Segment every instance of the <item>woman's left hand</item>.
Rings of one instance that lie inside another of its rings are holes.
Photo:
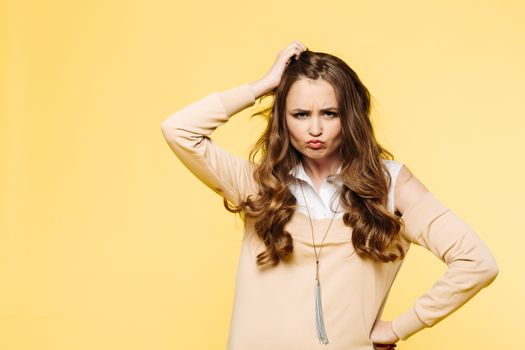
[[[393,331],[392,326],[392,321],[387,321],[377,320],[374,325],[371,333],[370,338],[374,344],[375,349],[392,349],[396,347],[395,343],[400,340]]]

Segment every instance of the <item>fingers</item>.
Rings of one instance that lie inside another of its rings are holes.
[[[270,70],[265,77],[271,81],[277,83],[273,83],[273,85],[277,86],[281,80],[281,76],[283,72],[293,59],[292,58],[294,55],[296,60],[298,60],[301,53],[307,49],[302,43],[298,41],[294,41],[289,45],[285,48],[280,51],[277,56],[273,65]]]
[[[296,43],[301,47],[303,51],[308,49],[305,47],[307,46],[303,45],[300,41],[295,41],[295,43]]]
[[[296,60],[298,59],[301,53],[308,49],[299,41],[293,41],[288,47],[286,51],[287,51],[287,56],[290,57],[293,55],[294,55]]]
[[[289,45],[289,47],[297,49],[301,49],[299,50],[303,51],[307,49],[305,45],[304,45],[299,41],[295,41]]]

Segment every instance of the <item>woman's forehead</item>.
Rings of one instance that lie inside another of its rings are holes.
[[[290,109],[298,108],[303,109],[321,108],[326,109],[331,107],[333,108],[337,108],[337,100],[335,90],[331,84],[322,79],[315,80],[307,79],[300,79],[295,82],[292,85],[288,93],[286,100],[287,108]]]

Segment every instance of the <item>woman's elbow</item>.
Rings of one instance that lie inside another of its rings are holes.
[[[174,129],[173,121],[171,118],[171,117],[163,120],[160,124],[160,128],[163,133],[164,134],[173,129]]]
[[[179,113],[178,111],[173,113],[161,121],[160,126],[161,131],[165,134],[171,133],[179,128],[180,128],[179,117]]]
[[[171,145],[176,145],[184,143],[184,139],[188,137],[187,133],[181,127],[175,123],[173,118],[171,117],[162,121],[160,125],[160,129],[163,135],[167,142]]]
[[[498,264],[494,258],[494,257],[489,258],[484,264],[485,268],[484,269],[483,279],[484,285],[488,286],[490,284],[494,281],[499,273],[499,268]]]

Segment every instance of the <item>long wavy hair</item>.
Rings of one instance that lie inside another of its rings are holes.
[[[343,160],[341,171],[343,185],[340,192],[342,206],[345,210],[343,221],[345,225],[352,228],[352,243],[357,254],[363,258],[370,258],[380,262],[388,262],[404,258],[405,251],[398,241],[401,237],[399,232],[403,224],[397,211],[393,214],[387,209],[388,189],[392,180],[387,168],[382,159],[394,159],[393,155],[378,143],[375,137],[370,117],[370,94],[357,75],[344,61],[330,54],[305,50],[297,60],[292,59],[284,71],[279,86],[260,98],[273,97],[273,105],[251,115],[262,115],[267,121],[266,129],[251,149],[249,155],[250,160],[255,163],[255,155],[261,151],[261,159],[254,171],[253,176],[259,187],[257,195],[253,194],[242,200],[240,204],[234,205],[224,199],[223,204],[228,211],[239,214],[244,221],[247,215],[254,219],[257,234],[265,244],[266,250],[257,255],[257,265],[264,265],[270,262],[274,267],[282,260],[287,260],[293,253],[293,238],[285,228],[297,206],[296,199],[287,186],[295,180],[288,172],[302,160],[302,154],[295,149],[291,143],[285,119],[287,95],[292,85],[299,79],[306,78],[314,80],[322,79],[330,83],[335,89],[341,126],[342,143],[339,150]],[[392,245],[400,254],[392,253]]]

